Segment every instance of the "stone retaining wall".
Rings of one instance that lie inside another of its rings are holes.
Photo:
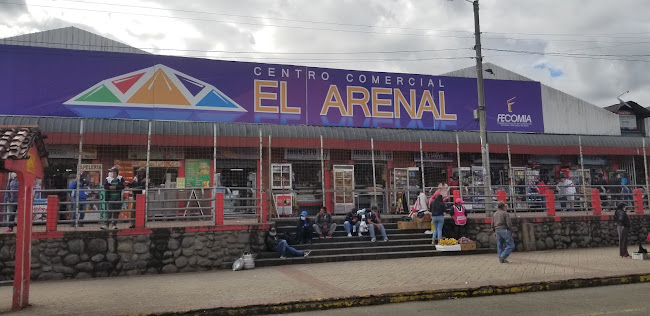
[[[221,268],[225,264],[232,262],[241,256],[244,251],[256,253],[264,250],[264,238],[268,229],[260,230],[258,226],[252,226],[247,230],[188,232],[184,229],[152,229],[143,234],[125,235],[116,231],[84,232],[66,232],[59,238],[34,239],[32,250],[32,279],[43,280],[116,276],[201,271]],[[15,234],[0,236],[0,280],[13,279],[14,268]]]
[[[516,218],[512,217],[514,227],[513,234],[518,251],[530,251],[552,249],[587,248],[618,245],[618,237],[615,223],[610,216],[577,216],[574,217]],[[496,248],[496,241],[489,223],[483,220],[476,220],[472,219],[467,227],[469,238],[476,241],[478,247]],[[630,245],[636,245],[640,242],[645,241],[650,231],[650,215],[630,215],[632,225],[628,238]],[[443,233],[451,232],[452,224],[450,220],[443,229]]]

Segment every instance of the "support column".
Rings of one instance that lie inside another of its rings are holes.
[[[548,190],[546,196],[546,202],[547,212],[547,216],[554,216],[556,215],[555,202],[554,192],[552,190]]]
[[[600,195],[600,191],[596,189],[592,189],[591,192],[591,202],[593,211],[593,215],[601,215],[602,213],[602,208]]]

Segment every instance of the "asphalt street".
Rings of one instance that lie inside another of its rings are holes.
[[[446,316],[459,315],[524,315],[528,316],[543,315],[588,316],[611,315],[650,315],[650,283],[600,287],[592,288],[495,296],[434,301],[404,303],[309,312],[288,314],[295,316],[335,315],[340,316],[356,316],[371,315],[375,316],[412,315],[442,315]]]

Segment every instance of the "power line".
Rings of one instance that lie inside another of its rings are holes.
[[[579,36],[584,37],[582,36],[593,37],[601,37],[624,38],[648,38],[647,36],[643,37],[638,37],[616,36],[617,35],[635,35],[650,34],[650,32],[639,32],[617,33],[600,33],[602,34],[594,33],[532,33],[510,32],[482,32],[485,34],[510,35],[518,35],[541,36]]]
[[[363,30],[356,30],[336,29],[286,25],[279,25],[258,23],[208,19],[169,16],[149,14],[114,11],[91,9],[74,8],[66,7],[42,5],[7,2],[0,2],[0,4],[16,5],[23,6],[38,7],[54,9],[60,9],[90,12],[94,12],[129,15],[135,16],[154,17],[172,19],[199,21],[207,22],[239,24],[281,28],[298,29],[304,30],[325,31],[369,34],[392,35],[407,36],[430,37],[457,38],[473,38],[473,36],[443,35],[411,33],[404,33],[382,32]]]
[[[397,29],[405,30],[424,31],[446,32],[459,33],[464,33],[473,34],[469,31],[453,30],[435,30],[420,28],[403,27],[393,26],[385,26],[362,24],[342,23],[334,22],[318,21],[294,19],[278,18],[273,17],[257,16],[242,15],[227,13],[223,13],[189,10],[165,8],[159,8],[143,6],[116,4],[101,2],[95,2],[75,0],[57,0],[64,2],[72,2],[88,4],[96,4],[110,6],[115,6],[136,8],[171,11],[200,14],[223,16],[258,19],[264,19],[288,22],[294,22],[316,24],[343,26],[363,27],[368,28]]]
[[[472,48],[450,48],[434,49],[412,50],[380,51],[360,51],[338,52],[282,52],[248,51],[209,50],[185,49],[150,47],[136,47],[123,44],[123,46],[112,46],[110,47],[146,50],[177,51],[182,52],[194,52],[217,53],[250,54],[267,54],[290,55],[332,55],[375,54],[417,53],[426,52],[453,51],[468,50]],[[106,45],[92,44],[84,44],[42,41],[20,40],[10,39],[0,39],[0,42],[39,44],[88,47],[91,48],[103,48],[107,47]]]
[[[541,55],[545,56],[562,57],[582,59],[608,60],[615,61],[621,61],[644,62],[650,62],[650,60],[642,59],[613,58],[608,57],[650,57],[650,55],[610,55],[606,54],[598,55],[576,54],[556,53],[549,53],[530,51],[509,50],[501,49],[494,49],[484,48],[484,50],[505,52],[521,54]],[[494,56],[488,56],[491,57],[496,57]]]

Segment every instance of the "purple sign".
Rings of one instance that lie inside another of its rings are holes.
[[[410,74],[357,71],[285,65],[222,61],[192,58],[137,54],[111,53],[0,45],[0,95],[0,114],[17,115],[175,120],[341,126],[450,130],[478,130],[478,123],[473,118],[473,110],[477,108],[476,79]],[[494,131],[543,132],[543,122],[540,83],[527,81],[485,80],[488,129]]]

